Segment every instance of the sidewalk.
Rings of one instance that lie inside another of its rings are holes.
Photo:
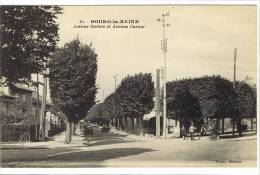
[[[167,135],[166,140],[163,140],[161,135],[160,139],[158,139],[154,136],[146,135],[142,136],[129,133],[127,133],[123,131],[112,130],[111,132],[117,134],[126,136],[129,139],[133,141],[144,142],[152,142],[150,141],[156,142],[161,141],[159,142],[175,141],[190,141],[190,137],[188,137],[184,140],[182,138],[176,137],[172,137],[172,135]],[[254,132],[247,132],[249,133],[244,133],[242,137],[239,137],[237,133],[234,138],[233,136],[232,138],[232,134],[229,134],[221,135],[221,138],[217,140],[213,140],[215,141],[238,141],[256,139],[257,137],[257,135],[255,134],[251,134]],[[195,141],[212,141],[212,140],[210,140],[209,136],[202,136],[199,140],[198,137],[195,137]]]
[[[87,140],[82,136],[77,135],[73,136],[72,135],[72,140],[70,144],[65,143],[65,131],[54,136],[43,142],[21,142],[11,143],[5,142],[0,144],[0,149],[41,149],[60,148],[68,148],[81,147],[85,147],[89,145]]]

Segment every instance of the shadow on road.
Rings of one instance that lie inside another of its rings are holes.
[[[107,145],[123,143],[136,142],[134,141],[129,139],[125,136],[117,134],[112,134],[106,133],[108,134],[95,135],[91,136],[87,136],[85,140],[87,140],[88,141],[87,146],[94,146]]]
[[[106,149],[98,150],[86,151],[82,150],[82,151],[69,152],[56,155],[52,156],[47,158],[46,161],[56,161],[83,162],[98,162],[116,158],[123,157],[140,154],[142,153],[154,151],[155,150],[150,149],[140,148],[114,148],[110,149]]]
[[[95,136],[86,138],[86,140],[88,140],[90,144],[90,146],[93,146],[108,145],[122,143],[126,143],[133,142],[135,141],[130,140],[124,136],[115,134],[111,135],[107,134],[102,134],[104,135]]]
[[[71,149],[68,148],[64,149],[62,148],[58,149],[40,148],[35,148],[25,147],[24,149],[18,148],[19,149],[13,148],[15,149],[9,148],[11,149],[5,149],[1,150],[1,163],[6,163],[14,161],[17,162],[26,162],[37,161],[43,159],[47,156],[51,154],[54,154],[62,152],[70,151]]]
[[[102,133],[104,134],[94,135],[90,135],[86,136],[87,140],[92,141],[97,141],[111,139],[125,139],[126,137],[126,135],[113,134],[107,133]]]
[[[126,143],[133,142],[135,141],[126,140],[114,139],[110,139],[108,140],[99,141],[92,143],[90,143],[90,146],[94,146],[107,145],[113,144]]]

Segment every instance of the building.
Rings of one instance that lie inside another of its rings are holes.
[[[21,84],[15,83],[17,84],[11,84],[9,88],[9,94],[12,96],[16,97],[18,101],[21,101],[19,102],[23,103],[23,109],[22,109],[24,113],[27,112],[29,112],[29,114],[32,110],[32,96],[33,90],[28,87],[25,86]]]
[[[27,86],[22,84],[17,83],[15,84],[11,84],[8,88],[7,86],[1,87],[0,94],[0,109],[4,111],[8,111],[11,105],[14,104],[19,104],[19,110],[21,110],[21,114],[25,114],[24,117],[29,117],[27,121],[29,121],[29,127],[28,127],[26,132],[30,133],[29,134],[29,140],[31,140],[39,136],[40,120],[40,113],[42,102],[42,97],[43,96],[39,95],[39,102],[37,92],[31,88]],[[52,114],[51,113],[51,105],[52,105],[50,101],[46,100],[45,123],[44,121],[45,127],[45,135],[46,137],[50,136],[50,133],[55,134],[58,129],[61,128],[61,120],[57,117]],[[20,139],[15,136],[10,136],[12,135],[4,137],[6,141],[11,140],[15,138],[14,140]],[[16,125],[13,123],[5,123],[5,125]],[[55,131],[51,131],[52,128]]]
[[[9,109],[11,105],[15,103],[15,102],[18,98],[14,96],[8,95],[1,91],[0,92],[0,109],[5,112]]]

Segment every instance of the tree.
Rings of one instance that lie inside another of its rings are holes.
[[[248,117],[252,118],[251,119],[251,131],[253,128],[253,118],[257,117],[256,116],[256,89],[255,89],[245,82],[243,81],[239,82],[237,82],[237,87],[236,91],[237,95],[237,101],[236,99],[237,105],[237,118],[239,119],[238,121],[238,125],[239,127],[241,123],[241,119]],[[239,130],[240,135],[242,134],[242,130],[240,127]]]
[[[96,84],[97,62],[97,56],[92,48],[84,44],[81,44],[79,40],[77,39],[71,42],[66,44],[61,48],[57,50],[51,58],[49,64],[50,72],[49,76],[50,82],[50,92],[52,101],[67,118],[67,128],[66,141],[69,143],[71,140],[71,123],[75,123],[82,119],[86,117],[87,112],[95,103],[95,96],[97,92]]]
[[[0,26],[1,30],[1,59],[2,63],[0,69],[2,74],[0,78],[4,77],[7,84],[18,82],[22,82],[27,83],[31,81],[31,74],[40,72],[45,69],[45,64],[47,60],[52,54],[55,51],[58,40],[58,25],[55,20],[56,20],[58,14],[61,14],[62,10],[60,7],[54,6],[1,6],[1,22]]]
[[[139,132],[142,134],[143,116],[148,113],[153,109],[154,104],[153,100],[154,94],[154,87],[151,74],[144,73],[146,74],[139,73],[132,76],[128,76],[124,78],[118,87],[115,92],[111,93],[104,101],[104,102],[96,105],[90,110],[88,114],[87,119],[93,119],[93,117],[95,121],[106,121],[104,122],[110,121],[111,126],[117,126],[122,129],[122,118],[125,121],[124,126],[126,131],[129,123],[130,123],[132,133],[134,130],[134,118],[138,119]],[[127,122],[131,118],[131,122]],[[117,121],[115,124],[115,119]]]
[[[201,119],[200,118],[202,114],[201,113],[200,105],[197,98],[192,95],[187,89],[183,88],[177,88],[174,93],[174,96],[169,99],[168,98],[167,108],[168,106],[168,111],[171,111],[171,113],[174,113],[175,118],[179,120],[180,122],[180,137],[182,137],[182,129],[181,129],[183,124],[187,127],[188,122],[191,121],[195,123],[197,123],[197,119]]]
[[[208,122],[208,119],[216,119],[215,127],[220,128],[220,119],[222,119],[222,132],[224,132],[224,119],[229,117],[233,119],[234,103],[234,99],[235,93],[231,82],[219,76],[207,76],[198,78],[190,79],[186,79],[170,82],[167,83],[167,103],[172,106],[175,102],[171,101],[174,100],[176,95],[176,91],[179,89],[183,90],[184,89],[188,90],[191,95],[186,98],[190,97],[191,102],[193,98],[196,98],[199,105],[201,111],[201,115],[194,115],[199,118],[196,119]],[[184,109],[186,107],[188,112],[191,104],[189,105],[183,105]],[[173,112],[174,107],[169,106],[169,113]],[[176,102],[177,104],[180,102]],[[196,104],[198,103],[193,103]]]
[[[153,99],[154,95],[154,83],[152,82],[152,78],[151,74],[144,74],[140,73],[133,76],[128,76],[122,80],[121,84],[120,84],[116,93],[117,95],[117,99],[118,99],[117,103],[119,103],[121,107],[120,115],[125,118],[131,118],[132,122],[132,132],[133,130],[133,124],[134,118],[137,118],[139,123],[139,130],[140,134],[142,134],[143,116],[148,113],[153,109],[154,105]]]
[[[100,125],[102,125],[107,122],[104,122],[107,120],[104,114],[104,103],[97,103],[99,104],[95,104],[89,111],[88,110],[87,117],[84,119],[89,120],[96,123]]]

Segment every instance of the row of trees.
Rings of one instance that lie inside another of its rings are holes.
[[[69,43],[67,43],[62,47],[58,49],[52,56],[48,65],[50,69],[49,78],[50,93],[53,105],[55,109],[59,111],[65,116],[67,124],[66,125],[66,141],[68,144],[71,140],[72,131],[74,131],[75,124],[85,117],[87,112],[95,103],[95,96],[97,92],[96,84],[97,62],[97,54],[95,54],[94,49],[90,46],[81,43],[77,38]]]
[[[251,86],[244,81],[236,81],[236,89],[235,91],[232,82],[219,76],[206,76],[199,78],[178,80],[178,81],[167,82],[167,114],[168,118],[172,118],[180,121],[180,126],[187,124],[188,122],[192,122],[199,127],[203,124],[208,124],[211,119],[215,120],[214,126],[220,129],[220,121],[222,122],[221,126],[222,126],[221,130],[224,134],[224,122],[225,118],[231,118],[233,122],[237,124],[237,128],[240,134],[242,133],[241,126],[241,119],[251,117],[251,127],[252,129],[253,120],[256,116],[256,88]],[[129,76],[122,80],[120,86],[101,103],[97,104],[89,111],[86,119],[91,120],[102,125],[113,125],[119,128],[132,132],[137,129],[142,134],[142,116],[152,111],[154,105],[153,100],[154,92],[153,85],[150,74],[138,74],[134,76]],[[136,122],[139,128],[135,128],[134,123],[135,118],[139,120]],[[235,131],[235,128],[233,124],[233,129]]]
[[[209,119],[217,119],[216,126],[219,129],[220,122],[218,121],[222,120],[222,131],[224,134],[224,118],[231,118],[233,121],[233,123],[237,123],[238,130],[241,135],[241,119],[247,117],[256,117],[256,89],[252,87],[245,82],[241,81],[236,82],[236,90],[234,90],[233,83],[219,76],[205,76],[205,77],[190,79],[185,79],[177,81],[167,82],[167,109],[168,116],[177,119],[181,122],[186,121],[192,121],[198,124],[207,123]],[[234,124],[233,129],[234,131]]]
[[[123,129],[129,132],[133,132],[138,131],[139,135],[143,133],[143,116],[148,113],[150,113],[154,106],[153,98],[154,96],[154,85],[151,74],[144,73],[140,73],[132,76],[128,76],[122,80],[120,85],[117,88],[115,92],[111,94],[101,103],[97,104],[92,108],[90,110],[87,115],[86,119],[94,121],[102,125],[113,125],[121,129]]]
[[[87,110],[95,104],[95,96],[97,89],[95,84],[96,80],[97,64],[97,56],[91,46],[83,45],[77,39],[70,43],[66,44],[62,48],[58,49],[57,44],[59,40],[57,19],[58,15],[62,13],[62,8],[55,6],[2,6],[0,10],[1,12],[1,21],[0,28],[1,32],[0,73],[0,87],[3,83],[8,85],[18,82],[35,85],[37,88],[40,83],[32,81],[31,75],[35,73],[41,73],[49,67],[50,69],[50,89],[53,108],[63,114],[67,121],[67,142],[71,141],[71,129],[72,123],[76,123],[81,119],[85,117]]]

